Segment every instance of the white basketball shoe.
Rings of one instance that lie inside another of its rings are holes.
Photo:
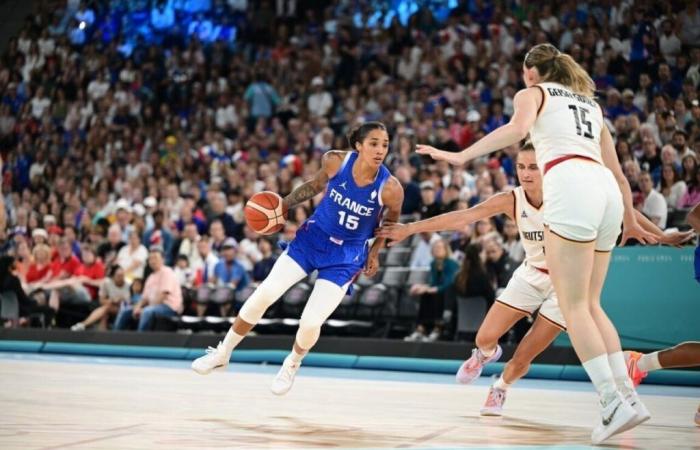
[[[271,385],[271,390],[273,394],[282,396],[287,393],[293,385],[296,373],[300,367],[300,363],[292,361],[291,357],[287,355],[280,369],[274,379]]]
[[[205,355],[193,361],[191,367],[197,374],[206,375],[214,370],[225,369],[229,363],[230,353],[227,351],[222,342],[219,342],[216,348],[208,347]]]
[[[593,430],[591,438],[593,444],[596,445],[601,443],[612,436],[630,428],[629,424],[637,419],[637,413],[633,407],[623,398],[621,393],[617,392],[607,400],[601,399],[601,417],[600,421]]]

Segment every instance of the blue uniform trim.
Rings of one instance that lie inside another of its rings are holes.
[[[695,278],[698,283],[700,283],[700,244],[695,250],[694,258]]]

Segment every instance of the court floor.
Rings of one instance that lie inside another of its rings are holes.
[[[524,380],[508,394],[505,418],[481,418],[478,413],[487,393],[490,380],[483,377],[471,386],[456,385],[450,375],[315,368],[303,367],[291,392],[286,397],[274,397],[267,388],[277,366],[234,364],[225,371],[204,377],[191,372],[186,361],[0,353],[0,449],[129,449],[318,448],[420,448],[589,449],[590,428],[596,419],[595,396],[588,383]],[[700,388],[642,386],[640,391],[654,417],[648,423],[609,441],[607,448],[646,449],[700,449],[700,429],[692,420],[700,399]]]

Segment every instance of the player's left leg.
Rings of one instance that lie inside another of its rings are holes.
[[[321,328],[324,323],[338,306],[347,292],[348,285],[340,286],[330,281],[323,279],[318,279],[304,309],[301,317],[292,352],[286,357],[271,386],[272,392],[277,395],[282,395],[288,392],[292,387],[296,373],[300,366],[302,360],[319,339]]]
[[[594,265],[589,288],[591,314],[604,340],[609,362],[617,387],[629,403],[635,410],[637,414],[636,420],[628,423],[625,429],[629,429],[647,420],[651,417],[649,412],[638,396],[628,372],[618,333],[614,325],[610,320],[601,305],[601,295],[611,256],[611,252],[595,251]]]
[[[508,388],[527,373],[533,360],[552,343],[562,330],[561,327],[539,315],[528,332],[517,347],[512,357],[506,364],[503,372],[499,378],[491,387],[486,401],[481,410],[481,415],[494,416],[500,416]]]

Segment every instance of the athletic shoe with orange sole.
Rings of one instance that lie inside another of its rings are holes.
[[[633,351],[625,351],[624,355],[628,370],[628,374],[632,381],[635,387],[638,386],[647,375],[649,373],[639,369],[637,364],[639,360],[643,355],[642,353]]]

